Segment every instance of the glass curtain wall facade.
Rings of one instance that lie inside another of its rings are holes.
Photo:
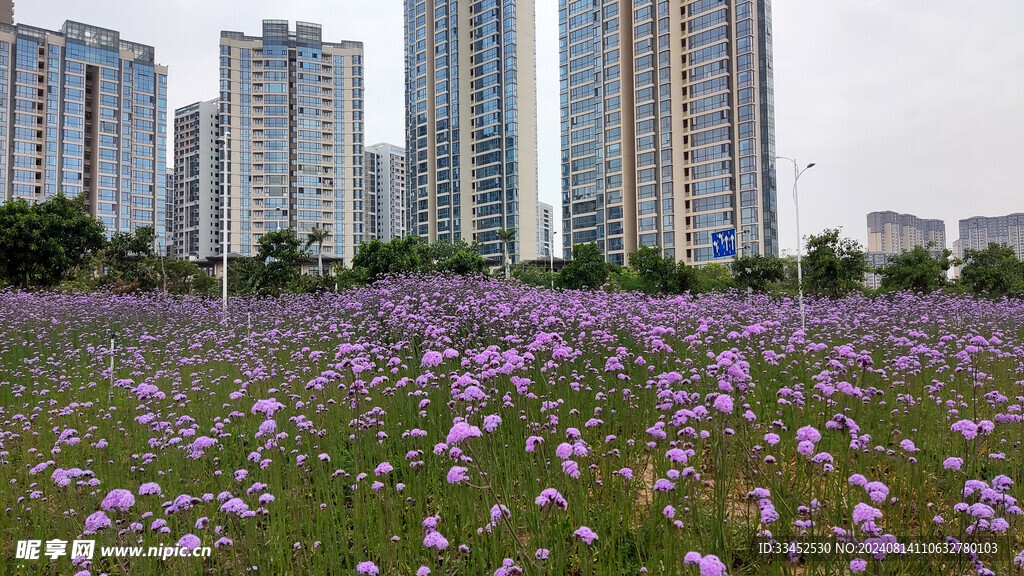
[[[595,242],[611,263],[626,264],[628,255],[642,245],[657,246],[676,259],[697,265],[714,260],[710,234],[735,227],[740,253],[778,254],[775,176],[770,0],[700,0],[682,3],[665,0],[560,0],[561,147],[562,151],[562,222],[566,258],[574,244]]]
[[[478,241],[482,255],[498,259],[503,251],[498,231],[514,229],[518,232],[509,252],[513,261],[537,257],[536,83],[533,0],[405,0],[408,208],[408,232],[431,241]]]
[[[167,67],[155,64],[153,47],[121,40],[118,32],[70,21],[58,32],[28,26],[0,24],[0,200],[19,198],[37,202],[61,193],[70,196],[85,195],[89,211],[103,222],[108,232],[131,232],[144,225],[155,228],[158,254],[167,254],[169,238],[167,206],[169,198],[166,182]]]
[[[229,250],[246,255],[256,254],[260,237],[265,233],[290,228],[304,241],[313,227],[328,230],[332,236],[323,245],[323,254],[349,264],[359,243],[368,238],[365,226],[363,124],[363,45],[359,42],[324,43],[320,25],[300,22],[290,31],[288,21],[264,20],[262,37],[250,37],[238,32],[222,32],[220,47],[220,125],[227,134],[227,165]]]

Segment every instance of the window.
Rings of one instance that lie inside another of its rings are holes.
[[[732,167],[732,161],[730,160],[695,166],[692,170],[692,177],[695,179],[701,179],[731,173]]]
[[[698,48],[715,43],[728,37],[728,26],[722,26],[720,27],[697,34],[689,38],[689,47],[692,49]]]
[[[727,46],[727,42],[700,49],[691,53],[688,60],[690,65],[695,65],[725,57],[728,53]]]
[[[700,0],[693,2],[689,5],[689,15],[694,16],[698,15],[711,10],[717,7],[725,5],[725,0]]]
[[[727,18],[727,10],[723,8],[715,12],[703,15],[690,21],[689,28],[691,32],[699,31],[721,23],[725,22]]]
[[[727,123],[729,122],[729,110],[721,110],[723,111],[713,112],[699,116],[693,119],[691,128],[694,130],[699,130]]]
[[[732,191],[732,178],[719,178],[719,179],[703,181],[692,184],[692,196],[698,196],[712,194],[717,192]]]

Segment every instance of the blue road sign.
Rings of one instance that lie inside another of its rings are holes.
[[[728,229],[712,233],[713,256],[717,259],[736,255],[736,233],[735,229]]]

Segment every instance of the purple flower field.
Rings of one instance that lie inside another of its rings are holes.
[[[1024,303],[941,295],[808,301],[807,334],[802,333],[795,301],[719,294],[676,297],[544,290],[479,278],[396,278],[340,294],[233,300],[225,323],[217,302],[163,297],[0,293],[0,574],[198,574],[466,575],[1015,574],[1024,566],[1021,500],[1024,399]],[[17,540],[85,539],[103,546],[214,546],[207,558],[119,558],[14,560]]]

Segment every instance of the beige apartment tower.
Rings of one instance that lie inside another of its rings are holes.
[[[349,265],[358,245],[369,238],[366,233],[363,175],[365,157],[363,137],[363,47],[361,42],[324,42],[319,24],[297,22],[293,31],[287,21],[264,20],[261,37],[248,36],[240,32],[222,32],[220,42],[220,126],[227,139],[227,166],[229,251],[247,255],[255,255],[261,235],[275,230],[292,229],[304,241],[314,227],[330,231],[330,237],[323,247],[324,257]]]
[[[735,232],[737,254],[779,254],[775,181],[772,48],[770,0],[559,0],[560,42],[562,185],[562,225],[566,257],[574,244],[595,242],[611,263],[623,264],[640,245],[657,246],[674,259],[697,265],[716,260],[712,239],[715,232]]]
[[[889,254],[897,254],[911,251],[915,247],[933,245],[933,251],[941,251],[947,247],[945,225],[941,219],[925,219],[909,214],[901,214],[890,211],[870,212],[867,216],[868,240],[868,251]]]
[[[497,260],[503,251],[499,231],[515,229],[517,235],[509,250],[512,261],[535,259],[538,253],[537,196],[537,141],[534,0],[405,0],[407,151],[409,233],[431,241],[456,241],[477,242],[483,255]]]

